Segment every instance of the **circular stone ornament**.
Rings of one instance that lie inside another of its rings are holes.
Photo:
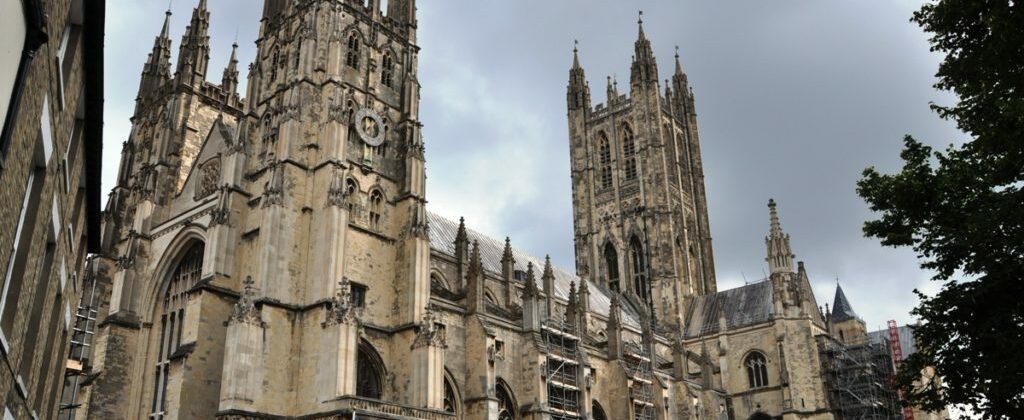
[[[369,108],[363,108],[356,111],[353,122],[356,126],[356,130],[363,142],[372,147],[380,146],[384,141],[384,135],[383,122],[380,116],[373,110]]]

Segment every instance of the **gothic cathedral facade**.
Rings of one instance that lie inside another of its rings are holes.
[[[97,338],[81,392],[77,395],[78,417],[102,419],[588,419],[831,419],[815,341],[829,333],[802,265],[795,266],[773,204],[767,249],[772,275],[765,281],[725,291],[717,289],[694,99],[678,57],[671,80],[662,92],[653,50],[640,25],[628,95],[609,79],[607,103],[593,106],[584,71],[575,52],[567,92],[577,264],[573,273],[471,229],[427,209],[424,150],[420,119],[416,6],[414,0],[390,0],[384,11],[379,0],[266,0],[244,99],[238,94],[239,70],[234,53],[223,71],[221,84],[209,83],[209,15],[205,0],[199,0],[172,64],[167,22],[156,39],[143,71],[130,138],[123,145],[120,172],[104,213],[103,251],[91,267],[108,299],[99,311]]]

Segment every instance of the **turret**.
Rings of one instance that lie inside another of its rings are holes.
[[[782,273],[790,273],[794,272],[794,260],[795,256],[792,252],[790,246],[789,234],[783,234],[776,209],[776,202],[771,198],[768,203],[770,214],[770,230],[769,235],[765,239],[767,251],[767,255],[766,260],[769,266],[769,270],[771,274]]]
[[[635,49],[633,61],[631,69],[631,84],[634,89],[656,85],[658,80],[658,75],[657,64],[651,46],[650,42],[646,37],[643,27],[642,14],[642,10],[638,22],[639,29],[638,38],[635,42]]]
[[[179,51],[176,73],[178,83],[196,86],[205,80],[209,59],[210,48],[208,31],[210,14],[207,8],[207,0],[201,0],[193,12],[191,20],[183,36]]]
[[[578,54],[578,47],[574,47],[573,52],[573,65],[570,70],[569,83],[567,89],[567,102],[569,110],[590,109],[590,96],[589,87],[586,80],[584,70],[580,65]]]
[[[829,330],[834,337],[847,344],[860,344],[864,342],[867,336],[866,325],[855,312],[852,307],[841,286],[837,283],[833,304],[829,318]]]

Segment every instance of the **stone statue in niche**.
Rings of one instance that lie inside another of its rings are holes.
[[[195,197],[197,200],[209,196],[218,190],[218,183],[220,176],[220,164],[219,159],[213,159],[201,165],[200,172],[200,177],[197,184]]]

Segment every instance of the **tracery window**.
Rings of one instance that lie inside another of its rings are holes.
[[[750,388],[756,388],[763,387],[768,385],[767,363],[766,356],[762,353],[756,351],[748,355],[744,363],[747,371],[749,384]]]
[[[617,292],[620,290],[619,283],[619,274],[617,253],[613,245],[609,242],[605,247],[604,253],[607,270],[607,282],[608,286],[613,292]]]
[[[370,200],[370,206],[369,217],[370,227],[374,230],[380,230],[383,205],[383,196],[380,190],[375,190],[371,193]]]
[[[382,386],[383,366],[381,365],[379,357],[368,343],[361,342],[358,349],[357,360],[356,395],[362,397],[376,399],[381,399],[382,395]]]
[[[607,189],[612,187],[611,151],[608,138],[604,132],[600,132],[598,136],[599,137],[598,152],[600,169],[599,172],[601,189]]]
[[[360,42],[357,34],[353,33],[349,37],[347,42],[346,63],[347,66],[357,69],[359,68],[359,58]]]
[[[381,82],[384,85],[388,87],[392,87],[393,77],[394,65],[392,57],[390,53],[386,53],[382,59]]]
[[[155,367],[152,410],[149,418],[157,420],[164,418],[166,407],[166,397],[169,369],[171,357],[181,344],[181,339],[187,299],[187,293],[198,281],[201,275],[203,260],[204,244],[198,241],[192,244],[176,264],[167,280],[162,302],[159,305],[159,334],[153,334],[159,338]]]
[[[651,303],[651,292],[647,274],[647,265],[643,247],[639,239],[635,236],[633,236],[630,243],[630,259],[634,284],[633,285],[637,294],[645,303]]]
[[[454,385],[448,375],[445,375],[444,382],[444,390],[443,411],[450,413],[459,414],[459,401],[456,394]]]
[[[630,180],[636,179],[637,175],[636,150],[635,139],[633,132],[628,125],[624,125],[622,132],[623,152],[625,179]]]
[[[519,419],[518,411],[514,399],[504,383],[498,383],[496,390],[496,394],[498,401],[498,420],[514,420]]]

